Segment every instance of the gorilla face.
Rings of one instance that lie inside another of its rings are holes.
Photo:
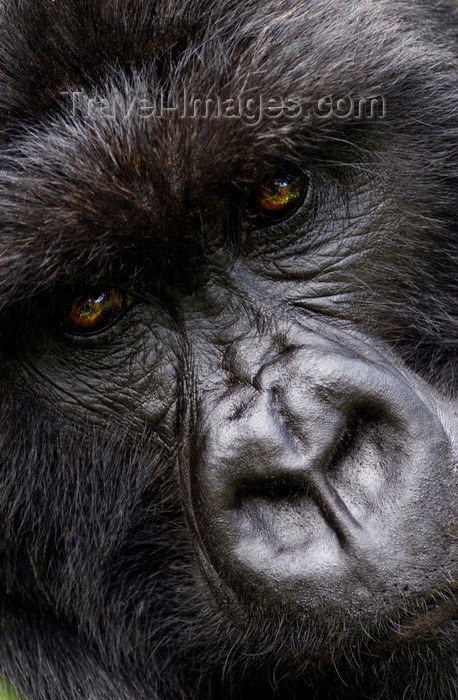
[[[181,700],[267,698],[451,699],[456,696],[457,611],[458,305],[456,194],[458,181],[456,96],[458,11],[454,2],[355,2],[349,7],[333,0],[232,1],[9,0],[1,4],[0,79],[0,313],[1,413],[0,450],[0,671],[30,699]]]

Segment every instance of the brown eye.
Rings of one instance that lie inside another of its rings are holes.
[[[249,200],[243,224],[245,229],[264,227],[285,219],[292,215],[300,206],[304,200],[308,187],[308,178],[306,174],[295,168],[273,172],[257,183]]]
[[[70,333],[82,335],[89,335],[98,332],[107,328],[115,322],[118,318],[132,303],[132,298],[123,292],[112,288],[93,290],[76,298],[73,302],[64,327]]]

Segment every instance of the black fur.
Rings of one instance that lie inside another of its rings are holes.
[[[376,610],[369,630],[343,628],[334,619],[289,620],[259,600],[242,620],[208,586],[188,517],[179,464],[188,451],[187,432],[197,369],[180,314],[166,316],[167,299],[152,300],[158,288],[173,289],[199,308],[199,291],[224,275],[228,255],[248,260],[249,271],[261,269],[272,284],[272,315],[280,298],[305,317],[375,339],[416,376],[427,382],[448,416],[444,421],[457,455],[458,227],[458,9],[455,1],[397,0],[342,2],[335,0],[1,0],[0,5],[0,306],[1,420],[0,443],[0,669],[30,700],[243,699],[260,693],[267,698],[451,699],[457,697],[457,512],[438,513],[450,543],[450,559],[443,563],[447,585],[420,602],[424,608],[443,600],[416,634],[415,613],[408,605]],[[62,92],[100,96],[120,110],[132,94],[179,93],[184,88],[221,96],[297,95],[310,106],[324,96],[385,97],[386,115],[380,119],[266,118],[251,126],[238,119],[123,116],[119,111],[112,119],[75,110]],[[314,197],[308,241],[290,276],[281,252],[216,253],[220,240],[232,236],[224,215],[273,164],[287,161],[312,172]],[[124,329],[87,339],[61,339],[62,307],[82,286],[108,283],[132,290],[156,311],[144,318],[139,303],[128,312]],[[252,311],[244,296],[229,284],[215,302],[215,315],[232,306],[241,332],[270,322],[270,311]],[[335,260],[318,279],[321,255]],[[347,236],[355,242],[343,258],[338,251]],[[399,626],[397,642],[387,633]]]

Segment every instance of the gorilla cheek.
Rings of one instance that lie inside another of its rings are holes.
[[[453,512],[451,501],[454,492],[450,441],[438,416],[433,398],[426,395],[424,387],[388,363],[367,359],[367,349],[359,356],[320,339],[315,345],[298,345],[260,367],[251,386],[236,384],[219,396],[203,399],[198,430],[191,459],[191,516],[215,580],[223,580],[232,588],[242,605],[244,600],[260,594],[266,602],[308,612],[333,610],[371,616],[375,598],[390,599],[424,593],[445,583],[444,561],[451,565],[452,538],[437,521],[437,512]]]

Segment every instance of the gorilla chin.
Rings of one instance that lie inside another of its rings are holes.
[[[458,695],[458,304],[457,147],[458,6],[455,0],[385,0],[377,3],[304,0],[6,0],[0,5],[0,674],[27,700],[249,700],[454,700]]]

